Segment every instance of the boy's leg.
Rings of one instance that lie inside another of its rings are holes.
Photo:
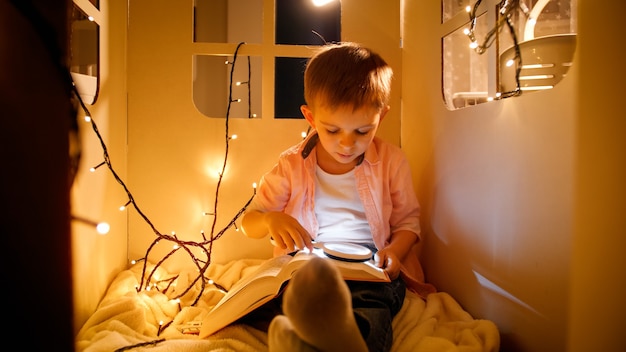
[[[406,287],[402,279],[397,279],[390,283],[372,283],[353,281],[347,283],[351,291],[352,297],[352,304],[356,320],[362,335],[370,351],[390,351],[393,341],[392,320],[399,311],[404,301],[406,291]]]
[[[294,332],[307,344],[322,351],[329,352],[337,351],[342,352],[348,351],[359,352],[364,352],[368,350],[356,322],[353,312],[350,292],[345,282],[336,268],[322,258],[314,258],[297,272],[291,280],[283,296],[283,309],[285,316],[289,319]]]

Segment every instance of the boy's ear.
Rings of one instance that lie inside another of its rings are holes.
[[[307,105],[301,105],[300,109],[304,117],[313,129],[315,129],[315,126],[313,113],[309,106]]]
[[[383,107],[380,113],[380,115],[379,122],[383,120],[383,119],[386,115],[389,110],[390,110],[390,106],[388,105],[384,107]]]

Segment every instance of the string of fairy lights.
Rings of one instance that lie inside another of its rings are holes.
[[[520,0],[503,0],[498,3],[498,17],[494,26],[485,36],[481,43],[477,40],[475,32],[477,20],[477,12],[483,0],[477,0],[473,6],[467,6],[466,11],[469,15],[469,19],[470,23],[469,27],[464,29],[464,33],[470,40],[470,48],[480,55],[484,54],[487,50],[494,42],[497,36],[505,25],[508,27],[513,44],[515,54],[513,58],[506,63],[507,68],[516,64],[515,78],[516,86],[512,91],[496,92],[496,99],[500,99],[515,96],[521,95],[522,91],[519,78],[522,66],[522,58],[516,32],[513,23],[512,19],[516,11],[521,10],[524,15],[528,16],[529,11],[525,4]]]
[[[175,295],[172,300],[177,302],[199,283],[200,287],[191,306],[196,305],[208,285],[212,285],[223,291],[226,291],[224,287],[215,282],[205,274],[211,261],[211,256],[214,242],[220,238],[231,228],[236,226],[236,222],[250,203],[256,192],[256,188],[253,184],[253,193],[243,207],[239,210],[225,227],[218,231],[216,229],[219,208],[218,203],[220,196],[220,190],[224,174],[228,161],[230,141],[236,138],[236,135],[230,135],[229,128],[231,105],[242,100],[233,98],[233,85],[245,84],[250,89],[250,72],[248,68],[248,81],[233,83],[233,76],[237,62],[239,50],[244,43],[240,42],[236,48],[232,60],[224,63],[230,66],[230,83],[228,105],[225,118],[225,149],[223,163],[219,173],[215,191],[215,199],[212,211],[204,214],[213,216],[210,233],[206,234],[202,229],[201,233],[202,241],[190,241],[182,239],[174,231],[170,234],[160,232],[141,209],[125,182],[121,179],[113,167],[106,145],[89,110],[80,97],[75,86],[74,91],[85,116],[84,120],[89,123],[100,142],[103,152],[104,161],[90,169],[94,171],[105,164],[115,179],[123,187],[129,200],[119,210],[124,210],[131,205],[148,225],[156,236],[147,249],[144,257],[132,261],[133,264],[143,261],[143,265],[140,280],[137,291],[156,289],[166,294],[177,277],[155,280],[155,272],[174,254],[181,251],[185,252],[197,270],[197,276],[188,283],[187,287]],[[171,249],[149,269],[148,265],[152,253],[156,246],[165,242],[172,244]],[[253,117],[249,103],[249,118]]]

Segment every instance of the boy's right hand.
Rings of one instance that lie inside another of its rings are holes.
[[[307,248],[311,251],[313,250],[312,240],[310,235],[295,218],[287,214],[280,212],[268,212],[264,214],[264,220],[269,234],[273,240],[273,244],[283,249],[287,249],[290,251]]]

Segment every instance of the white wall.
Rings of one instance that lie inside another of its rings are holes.
[[[405,17],[402,137],[402,146],[409,156],[415,173],[416,185],[422,205],[426,240],[422,253],[428,279],[444,291],[450,292],[474,317],[492,319],[502,332],[502,348],[506,351],[559,351],[577,348],[586,328],[592,326],[605,338],[617,338],[610,333],[617,327],[604,319],[607,312],[596,312],[591,302],[576,298],[589,296],[582,280],[594,275],[603,275],[609,290],[608,297],[615,298],[617,285],[607,283],[618,278],[611,264],[599,264],[604,260],[616,262],[618,257],[604,256],[624,240],[610,227],[599,236],[592,223],[602,223],[608,213],[612,225],[624,205],[611,208],[591,200],[599,179],[587,174],[595,172],[590,162],[599,157],[607,161],[597,173],[620,170],[608,176],[613,183],[623,173],[623,148],[595,148],[597,133],[620,133],[612,130],[588,128],[605,122],[624,126],[604,95],[620,88],[594,78],[593,88],[585,84],[593,77],[594,67],[607,67],[598,52],[613,49],[605,44],[600,51],[595,42],[612,33],[613,22],[587,11],[593,7],[588,1],[579,1],[579,44],[573,67],[567,77],[553,89],[455,111],[448,111],[441,100],[439,2],[406,1]],[[574,315],[578,311],[597,314],[599,326]],[[623,311],[623,305],[614,299],[603,303],[604,308]],[[623,192],[623,184],[608,183],[606,191]],[[569,327],[572,323],[579,328],[578,335],[570,334]],[[599,22],[611,24],[605,30],[598,26]],[[596,251],[585,252],[591,241]],[[598,206],[597,210],[585,210],[588,205]],[[608,109],[606,114],[596,114],[596,110]],[[612,8],[603,15],[620,12]],[[586,218],[592,212],[597,218]],[[604,242],[600,245],[592,237]]]

